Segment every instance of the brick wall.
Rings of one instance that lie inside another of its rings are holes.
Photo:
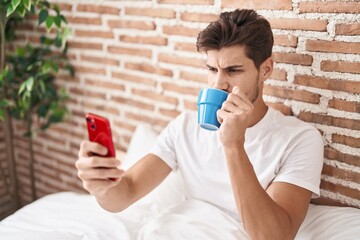
[[[66,122],[53,127],[44,134],[40,134],[35,140],[37,189],[39,196],[63,190],[81,191],[81,185],[77,179],[74,164],[81,139],[86,138],[84,115],[88,111],[107,116],[111,122],[117,149],[122,152],[126,150],[135,127],[142,122],[150,123],[159,131],[172,119],[185,109],[195,110],[196,97],[200,88],[206,86],[205,55],[196,52],[195,45],[197,34],[222,11],[237,8],[255,8],[271,22],[275,38],[274,57],[276,64],[275,70],[264,90],[265,99],[269,105],[312,124],[322,133],[326,147],[321,187],[321,197],[316,203],[360,207],[360,84],[360,3],[356,1],[339,1],[325,2],[321,1],[281,0],[265,1],[251,0],[238,1],[222,0],[159,0],[117,1],[73,1],[57,0],[72,29],[73,34],[69,44],[69,55],[77,71],[76,78],[71,78],[61,75],[58,84],[66,88],[71,97],[68,105],[71,115]],[[30,201],[27,160],[27,142],[19,134],[16,139],[20,193],[23,205]],[[37,41],[36,19],[31,19],[22,26],[17,38],[17,43],[22,44],[26,41]]]

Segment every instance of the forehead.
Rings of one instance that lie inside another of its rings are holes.
[[[226,47],[222,48],[218,50],[211,50],[207,51],[207,64],[211,65],[212,66],[218,66],[222,68],[229,66],[238,65],[246,65],[254,63],[251,59],[246,56],[245,51],[245,47],[240,45],[234,45],[236,46]]]

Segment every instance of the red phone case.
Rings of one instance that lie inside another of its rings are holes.
[[[86,115],[87,131],[88,129],[89,140],[93,142],[96,142],[104,146],[108,149],[108,153],[104,156],[107,157],[115,157],[115,151],[112,139],[112,136],[110,126],[108,119],[98,115],[90,113],[87,113]]]

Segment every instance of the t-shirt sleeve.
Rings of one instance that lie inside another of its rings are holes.
[[[283,156],[282,165],[273,182],[285,182],[293,184],[306,189],[312,192],[312,198],[316,198],[320,196],[320,187],[321,173],[323,165],[323,161],[324,143],[318,131],[314,128],[309,128],[297,135],[289,145]]]
[[[160,158],[174,170],[177,168],[176,150],[175,146],[176,140],[178,136],[178,130],[179,132],[182,125],[182,122],[184,117],[184,113],[183,113],[169,123],[161,133],[156,140],[156,141],[150,152],[151,153],[159,157]]]

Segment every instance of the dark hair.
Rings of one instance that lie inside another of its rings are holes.
[[[217,21],[212,22],[202,31],[198,34],[197,43],[197,51],[219,50],[224,47],[228,47],[236,45],[241,45],[245,46],[245,52],[248,57],[253,60],[257,70],[263,62],[272,55],[273,39],[270,23],[265,18],[257,14],[254,10],[244,9],[240,10],[238,9],[231,12],[223,12]]]

